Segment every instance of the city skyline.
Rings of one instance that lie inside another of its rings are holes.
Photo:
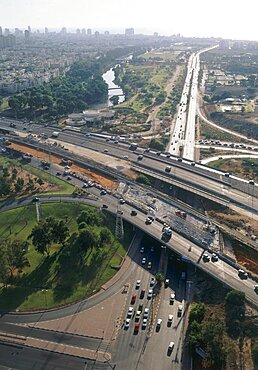
[[[258,30],[255,26],[258,9],[258,3],[254,0],[248,0],[246,11],[248,16],[244,13],[242,8],[237,6],[231,0],[227,2],[221,0],[217,0],[216,4],[208,8],[206,0],[198,0],[194,2],[187,0],[183,3],[174,3],[168,0],[162,0],[158,2],[143,0],[139,2],[132,0],[121,5],[121,1],[111,0],[107,3],[102,0],[95,0],[94,3],[86,0],[74,0],[73,2],[58,0],[1,0],[0,26],[12,29],[16,27],[24,29],[30,25],[32,30],[48,28],[50,30],[60,30],[63,26],[69,30],[79,28],[89,28],[102,31],[107,30],[113,33],[123,33],[125,28],[133,27],[136,34],[143,33],[150,34],[157,32],[162,35],[182,34],[187,37],[217,37],[237,39],[258,40]]]

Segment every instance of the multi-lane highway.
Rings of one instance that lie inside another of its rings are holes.
[[[134,168],[140,171],[148,170],[153,177],[162,178],[166,181],[177,186],[217,201],[223,204],[227,203],[236,205],[241,208],[252,210],[252,212],[257,213],[258,205],[258,187],[254,184],[249,184],[248,181],[242,180],[232,176],[227,177],[223,172],[184,160],[179,162],[177,157],[172,157],[168,158],[164,153],[157,156],[155,150],[144,154],[144,150],[139,148],[135,152],[129,149],[130,145],[126,143],[103,138],[104,137],[89,136],[74,132],[68,131],[60,132],[57,142],[64,143],[71,143],[77,147],[88,148],[95,152],[105,153],[107,155],[124,160],[128,167],[133,163]],[[43,129],[36,125],[29,130],[37,134],[42,133]],[[54,129],[44,128],[44,132],[50,137]],[[171,166],[170,174],[165,171],[167,165]],[[139,153],[142,153],[143,158],[138,160]],[[59,148],[52,148],[56,152]]]

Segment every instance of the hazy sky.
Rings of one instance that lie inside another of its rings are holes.
[[[16,27],[25,28],[29,25],[33,28],[60,28],[64,26],[68,28],[79,28],[106,29],[111,31],[115,29],[122,31],[127,27],[134,27],[136,33],[152,33],[157,30],[160,34],[170,35],[178,32],[186,36],[217,36],[227,38],[258,40],[258,0],[239,1],[235,0],[161,0],[0,0],[0,26],[12,28]]]

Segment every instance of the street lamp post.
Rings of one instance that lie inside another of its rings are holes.
[[[47,291],[49,290],[45,289],[40,290],[44,293],[45,301],[45,306],[47,310],[47,301],[46,292],[49,292]]]

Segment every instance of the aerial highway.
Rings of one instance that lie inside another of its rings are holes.
[[[220,259],[215,263],[208,263],[203,260],[204,249],[198,245],[190,241],[174,231],[171,239],[166,244],[168,248],[182,256],[187,256],[193,265],[205,271],[213,277],[228,286],[238,290],[244,291],[248,300],[257,305],[258,303],[258,297],[254,290],[255,283],[252,279],[243,280],[239,278],[237,268]],[[132,205],[122,204],[123,214],[123,218],[153,237],[163,243],[161,239],[162,235],[163,224],[157,220],[148,225],[146,223],[146,212],[137,211],[137,216],[131,217]],[[100,207],[105,203],[108,207],[108,211],[116,214],[117,210],[117,198],[112,195],[106,195],[96,200],[89,198],[77,198],[65,196],[52,196],[42,197],[42,201],[51,201],[60,202],[60,199],[73,202],[80,202],[93,205]],[[55,310],[44,313],[44,320],[54,319],[55,318],[72,314],[75,308],[85,309],[89,307],[92,301],[88,300],[83,304],[66,307],[56,311]],[[42,320],[41,313],[37,313],[26,315],[6,314],[0,319],[4,321],[16,322],[17,319],[20,322],[29,322]],[[16,200],[13,204],[9,204],[1,208],[2,210],[24,205],[31,203],[31,199],[23,199],[21,200]],[[103,296],[110,294],[107,290]],[[102,299],[98,297],[97,299]]]
[[[167,158],[166,154],[157,155],[155,151],[144,152],[144,149],[139,148],[135,151],[130,150],[130,144],[123,142],[114,141],[107,138],[85,135],[68,131],[61,131],[58,138],[54,141],[61,143],[71,143],[79,147],[86,148],[123,160],[128,164],[132,163],[140,172],[146,170],[151,171],[151,176],[159,178],[161,174],[165,180],[177,186],[204,196],[213,199],[214,195],[221,199],[221,202],[237,205],[240,209],[242,208],[251,210],[253,213],[257,213],[258,205],[258,186],[251,184],[232,175],[227,177],[224,173],[184,159],[179,162],[177,157],[173,157]],[[51,137],[52,129],[44,128],[44,132]],[[42,129],[37,126],[32,130],[36,133],[42,132]],[[171,165],[171,172],[167,173],[165,169],[167,165]],[[57,151],[59,148],[50,147],[48,143],[48,150]],[[139,153],[142,153],[142,160],[138,160]],[[34,140],[34,146],[38,142]]]

